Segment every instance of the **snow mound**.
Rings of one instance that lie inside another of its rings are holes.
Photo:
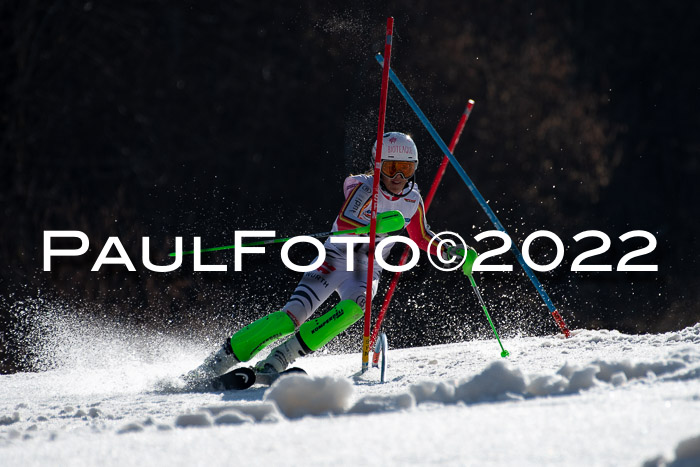
[[[0,425],[10,425],[20,421],[20,417],[19,412],[15,412],[11,415],[6,415],[0,416]]]
[[[681,441],[676,448],[675,455],[676,453],[676,461],[682,460],[685,461],[695,461],[695,465],[700,465],[700,435],[694,437]]]
[[[409,391],[414,397],[417,403],[431,402],[431,401],[444,403],[451,402],[454,400],[455,389],[453,385],[447,382],[442,382],[438,383],[430,381],[424,381],[410,386]]]
[[[175,425],[178,427],[208,427],[214,425],[210,415],[204,411],[199,413],[183,414],[178,416],[175,421]]]
[[[587,364],[580,365],[566,363],[557,370],[550,373],[535,375],[527,375],[519,368],[504,360],[494,361],[473,376],[453,381],[426,381],[410,385],[405,391],[394,394],[366,395],[356,400],[355,387],[349,379],[340,377],[311,377],[307,375],[290,375],[281,378],[266,391],[263,402],[232,404],[202,408],[202,413],[180,415],[174,424],[179,427],[196,426],[210,426],[214,424],[237,424],[253,422],[276,422],[284,418],[297,419],[302,417],[347,414],[369,414],[410,410],[423,403],[454,404],[477,404],[504,401],[514,401],[545,397],[572,395],[596,388],[614,389],[637,381],[652,381],[661,377],[687,379],[700,374],[697,358],[684,358],[678,354],[673,354],[669,357],[650,362],[614,361],[595,360]]]
[[[464,382],[458,383],[455,387],[455,400],[470,403],[510,399],[515,395],[524,394],[526,387],[525,379],[520,370],[516,369],[511,369],[504,361],[496,361],[489,365],[483,372]]]
[[[357,401],[348,412],[351,414],[366,414],[384,412],[388,412],[413,408],[416,404],[414,396],[410,393],[403,393],[396,395],[372,395],[366,396]]]
[[[675,459],[670,461],[661,456],[655,458],[647,461],[643,465],[643,467],[695,467],[700,465],[700,435],[680,441],[676,447],[675,452]]]
[[[595,361],[584,366],[565,364],[555,373],[551,374],[526,376],[517,368],[512,368],[508,362],[496,361],[487,366],[482,372],[456,383],[447,381],[438,383],[429,381],[412,385],[408,390],[415,399],[417,404],[428,402],[436,402],[446,404],[461,402],[468,404],[560,395],[573,394],[604,385],[615,387],[623,385],[634,379],[654,378],[660,375],[680,373],[684,378],[700,374],[700,368],[688,369],[688,365],[680,360],[665,360],[657,362],[649,362],[632,363],[628,361],[616,362]]]
[[[601,381],[610,382],[613,376],[618,373],[623,373],[627,380],[643,378],[651,374],[658,376],[664,375],[670,373],[686,368],[686,363],[677,359],[668,360],[648,363],[642,362],[634,364],[629,361],[616,362],[596,361],[593,362],[599,369],[595,377]]]
[[[300,418],[307,415],[339,414],[344,412],[351,406],[354,389],[352,383],[344,378],[324,377],[315,379],[305,375],[290,375],[282,377],[267,390],[264,399],[275,402],[282,414],[289,418]]]
[[[600,368],[596,366],[588,366],[580,369],[577,369],[569,374],[568,379],[568,384],[564,386],[563,393],[575,393],[592,388],[598,385],[598,381],[596,377],[600,370]],[[568,374],[568,371],[564,372]],[[565,365],[562,370],[566,367]]]
[[[412,385],[409,390],[418,403],[435,402],[446,404],[461,402],[469,404],[482,402],[519,399],[525,394],[527,386],[526,379],[518,368],[513,369],[504,361],[495,361],[489,365],[481,372],[470,378],[463,379],[457,382],[445,382],[437,383],[428,381]]]
[[[651,378],[687,369],[687,364],[678,360],[665,360],[651,363],[643,362],[634,364],[628,361],[616,362],[595,361],[584,366],[565,364],[555,373],[551,374],[526,376],[517,368],[512,368],[509,363],[502,361],[493,362],[482,371],[471,378],[456,383],[447,381],[438,383],[429,381],[412,385],[409,390],[418,404],[426,402],[453,403],[460,401],[468,404],[484,402],[573,394],[607,384],[615,387],[623,385],[634,379]],[[699,374],[699,369],[681,372],[684,377]]]
[[[118,430],[117,429],[117,434],[123,434],[141,432],[144,430],[144,426],[139,423],[135,422],[127,424]]]
[[[253,417],[243,414],[237,411],[231,410],[215,418],[214,423],[217,425],[237,425],[247,423],[253,423],[254,421]]]
[[[230,413],[239,414],[247,419],[256,422],[274,422],[279,421],[282,417],[275,403],[269,402],[260,402],[256,403],[249,403],[245,404],[241,403],[231,404],[220,406],[203,407],[202,410],[207,412],[214,417],[224,414]]]

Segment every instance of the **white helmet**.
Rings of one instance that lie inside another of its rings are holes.
[[[383,140],[381,161],[409,161],[418,163],[418,154],[416,145],[410,136],[406,134],[398,132],[388,132],[383,134]],[[373,163],[376,155],[377,142],[375,141],[372,151]]]

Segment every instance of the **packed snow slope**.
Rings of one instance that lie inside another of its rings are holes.
[[[4,466],[96,465],[105,466],[144,465],[192,466],[271,465],[507,465],[530,466],[552,465],[583,466],[700,465],[700,324],[682,331],[656,335],[627,335],[614,331],[580,331],[573,337],[528,337],[503,340],[510,357],[503,359],[496,341],[482,340],[423,348],[389,350],[387,382],[381,385],[377,368],[356,379],[350,376],[360,368],[360,354],[316,355],[297,361],[311,376],[288,376],[269,388],[257,387],[244,391],[194,393],[181,391],[177,376],[196,365],[208,350],[194,343],[160,337],[150,346],[140,337],[138,347],[122,337],[112,340],[107,336],[66,341],[53,351],[61,352],[58,367],[47,371],[0,376],[0,463]]]

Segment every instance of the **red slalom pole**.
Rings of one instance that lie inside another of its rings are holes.
[[[396,272],[393,277],[387,292],[381,309],[377,318],[370,342],[370,348],[374,347],[383,319],[388,309],[401,274],[401,272]],[[436,191],[446,171],[449,161],[448,157],[444,156],[427,195],[424,201],[426,214],[430,206]],[[463,113],[459,121],[449,145],[450,152],[453,153],[474,105],[474,100],[470,99],[467,104]],[[407,261],[410,249],[407,245],[404,250],[398,266],[404,265]],[[378,360],[379,354],[373,354],[373,364],[377,364]]]
[[[390,64],[394,18],[390,16],[387,20],[385,48],[384,52],[385,62],[383,67],[380,97],[379,118],[377,136],[377,146],[375,156],[375,162],[373,184],[369,239],[370,237],[367,271],[367,285],[365,309],[362,354],[362,373],[366,372],[369,367],[370,330],[372,295],[373,266],[376,241],[376,222],[378,203],[378,194],[385,119],[388,90]]]
[[[459,121],[448,148],[453,153],[457,143],[458,143],[462,132],[471,112],[475,102],[471,99],[469,99],[464,111]],[[446,171],[446,169],[449,163],[449,157],[444,156],[431,186],[425,200],[425,210],[428,211],[438,186]]]

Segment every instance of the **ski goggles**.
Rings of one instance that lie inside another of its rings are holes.
[[[383,161],[381,168],[381,173],[391,179],[395,178],[399,173],[404,177],[402,178],[408,179],[413,176],[416,170],[416,162],[410,161]]]

